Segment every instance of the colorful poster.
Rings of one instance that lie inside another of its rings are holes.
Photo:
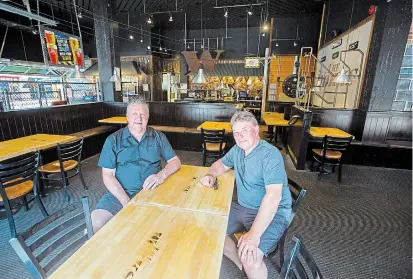
[[[48,28],[41,26],[42,39],[43,53],[44,55],[45,63],[49,65],[59,65],[74,66],[76,65],[82,68],[83,66],[83,54],[82,43],[79,37],[59,31]]]

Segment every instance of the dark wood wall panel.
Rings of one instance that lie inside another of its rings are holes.
[[[205,121],[229,121],[232,116],[236,111],[235,104],[215,103],[179,103],[157,102],[149,102],[150,113],[149,124],[153,125],[174,126],[179,126],[192,128],[196,128]],[[104,103],[103,108],[105,117],[122,116],[126,114],[127,103]]]
[[[389,112],[368,112],[367,114],[366,121],[363,134],[363,141],[382,143],[387,143],[385,142],[391,140],[402,141],[412,141],[412,112],[397,112],[391,111]]]
[[[103,103],[90,103],[88,104],[83,104],[66,106],[42,108],[36,109],[5,112],[0,112],[0,141],[3,141],[39,133],[60,134],[70,134],[95,127],[99,126],[98,120],[103,118]]]

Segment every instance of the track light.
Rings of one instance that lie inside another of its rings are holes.
[[[294,41],[293,45],[296,46],[297,46],[297,43]]]
[[[148,48],[146,49],[151,50],[151,47],[149,46],[146,47]]]
[[[160,45],[159,50],[162,51],[162,47]]]
[[[253,15],[252,6],[251,4],[248,10],[247,8],[247,11],[248,15],[251,15],[249,16]]]
[[[134,38],[134,37],[131,33],[131,35],[129,35],[129,37],[132,41]]]
[[[32,32],[34,35],[37,35],[37,31],[33,29]]]
[[[82,13],[80,11],[77,16],[79,17],[77,18],[82,18]]]
[[[262,36],[265,37],[265,33],[263,31]]]
[[[150,24],[154,23],[153,22],[153,16],[151,13],[148,19],[147,18],[147,23]]]
[[[169,14],[169,22],[173,22],[173,19],[171,11]]]
[[[224,17],[228,17],[228,10],[225,6],[225,10]]]
[[[166,47],[164,50],[165,54],[167,51]]]
[[[190,49],[190,45],[188,43],[187,49]]]
[[[277,41],[275,46],[278,47],[279,45]]]
[[[140,42],[143,43],[143,38],[142,39],[141,37]]]

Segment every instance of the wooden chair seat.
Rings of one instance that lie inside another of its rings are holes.
[[[33,181],[29,180],[28,180],[19,184],[5,188],[6,196],[7,194],[8,199],[13,199],[24,196],[33,190]],[[10,183],[11,183],[23,178],[17,178],[12,180],[5,183],[5,186]],[[3,201],[1,194],[0,196],[0,201]]]
[[[334,151],[328,150],[326,152],[326,156],[324,156],[328,159],[337,159],[335,160],[341,159],[342,155],[342,153],[338,151]],[[312,149],[313,152],[317,155],[321,157],[323,157],[323,149]]]
[[[61,172],[60,168],[60,164],[58,160],[52,162],[42,166],[39,169],[40,172],[53,173],[57,173]],[[74,160],[66,160],[68,161],[64,161],[63,164],[64,171],[68,171],[73,169],[77,167],[78,166],[78,162]]]
[[[214,151],[218,152],[220,149],[220,143],[206,143],[206,149],[209,151]],[[222,143],[222,150],[224,150],[226,146],[226,143]]]

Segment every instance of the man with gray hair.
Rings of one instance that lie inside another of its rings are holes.
[[[283,159],[279,150],[259,137],[259,128],[256,118],[249,112],[236,112],[231,119],[231,124],[236,145],[221,159],[214,163],[209,170],[208,174],[200,179],[203,185],[209,187],[213,185],[215,178],[231,168],[235,171],[237,191],[237,201],[232,201],[227,231],[227,235],[247,231],[239,240],[237,246],[228,235],[225,241],[224,254],[236,264],[240,269],[244,268],[249,279],[263,279],[268,278],[268,272],[263,259],[277,244],[288,225],[291,216],[292,200],[288,185]]]
[[[101,228],[118,212],[128,203],[133,196],[143,189],[150,190],[155,188],[162,183],[168,177],[180,168],[181,163],[164,134],[147,126],[149,117],[149,106],[145,101],[138,99],[134,99],[128,104],[126,116],[128,121],[127,127],[121,129],[109,136],[106,140],[99,158],[98,166],[102,168],[103,181],[107,189],[106,193],[100,200],[91,215],[93,228],[95,232]],[[161,171],[161,161],[162,157],[167,163]]]

